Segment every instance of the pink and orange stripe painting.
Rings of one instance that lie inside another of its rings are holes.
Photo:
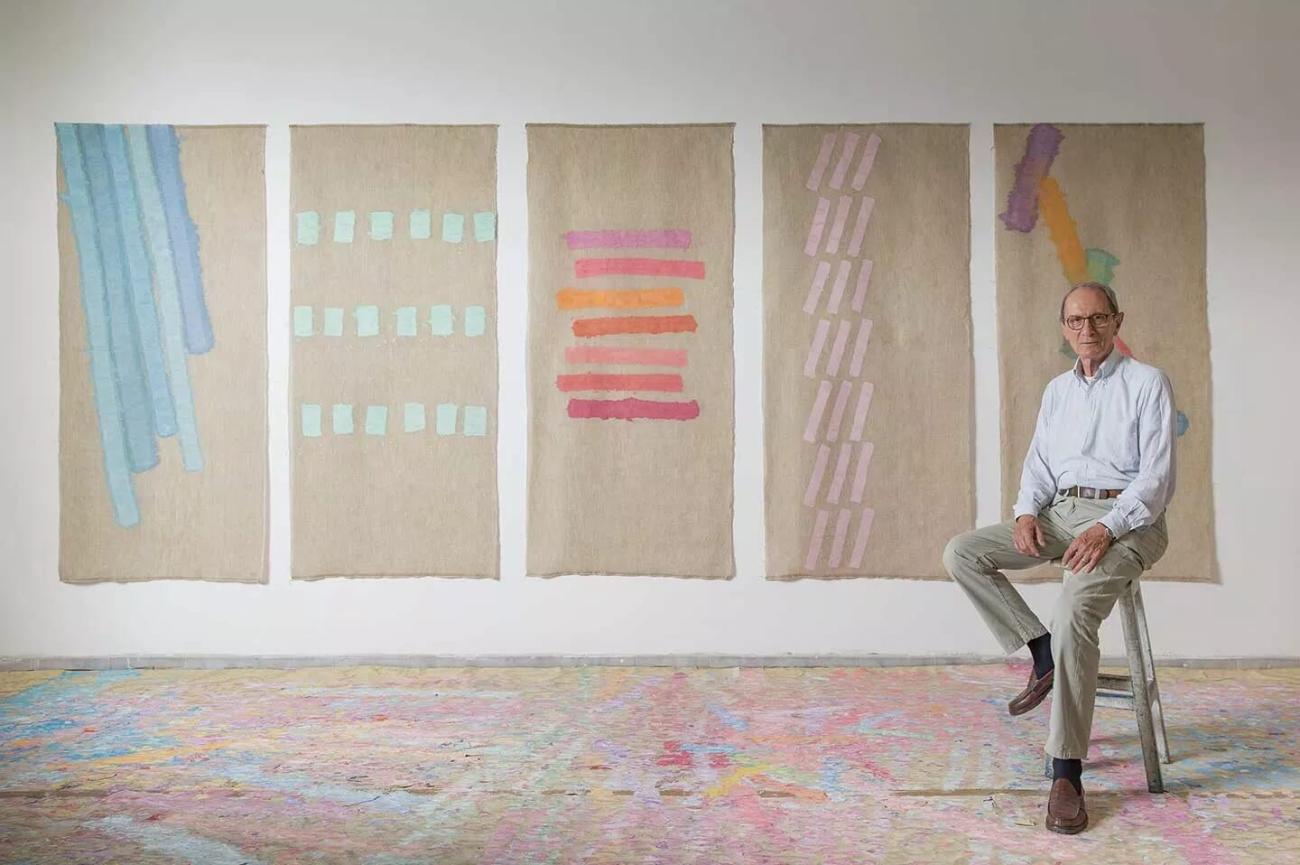
[[[556,308],[565,312],[607,310],[632,312],[686,308],[688,291],[677,285],[653,285],[657,278],[704,280],[706,264],[701,260],[649,257],[599,257],[588,252],[602,250],[686,250],[693,244],[692,232],[683,228],[600,228],[565,232],[562,238],[568,250],[589,254],[573,261],[575,278],[586,281],[604,278],[637,277],[652,284],[633,287],[618,284],[560,288],[555,295]],[[687,387],[682,372],[628,372],[624,366],[687,368],[688,356],[686,348],[604,344],[567,345],[563,362],[587,370],[557,375],[555,385],[560,392],[682,393]],[[695,334],[699,322],[690,313],[650,314],[593,315],[570,320],[573,336],[592,342],[608,337],[666,337]],[[630,396],[622,398],[570,398],[566,413],[573,419],[618,420],[691,420],[699,417],[700,407],[696,400],[659,400]]]

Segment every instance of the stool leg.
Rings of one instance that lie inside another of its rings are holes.
[[[1164,788],[1152,717],[1150,697],[1140,644],[1141,640],[1134,601],[1133,586],[1120,596],[1121,615],[1134,699],[1137,722],[1149,791],[1153,793],[1164,793]]]
[[[1172,762],[1167,737],[1149,632],[1139,583],[1134,580],[1133,597],[1140,637],[1144,670],[1150,685],[1151,704],[1157,748],[1161,761],[1167,764]]]

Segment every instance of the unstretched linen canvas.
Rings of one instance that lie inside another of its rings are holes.
[[[291,227],[293,379],[292,573],[295,578],[411,576],[496,577],[498,573],[496,449],[496,128],[492,126],[298,126],[291,129]]]
[[[733,238],[733,125],[681,126],[529,126],[529,502],[527,571],[534,576],[585,573],[725,578],[732,576],[733,450],[732,281]]]
[[[1167,512],[1169,549],[1146,578],[1197,581],[1217,580],[1211,471],[1211,414],[1209,338],[1206,305],[1206,237],[1203,127],[1198,124],[1000,124],[995,128],[997,221],[996,226],[997,299],[1001,390],[1003,509],[1009,518],[1045,385],[1054,376],[1068,369],[1075,359],[1059,328],[1060,301],[1069,285],[1092,280],[1113,288],[1126,316],[1116,344],[1119,351],[1162,369],[1172,381],[1178,418],[1176,493]],[[1060,578],[1060,570],[1040,567],[1019,577],[1027,581]]]
[[[128,581],[168,578],[261,582],[266,579],[267,529],[266,328],[264,128],[60,123],[55,126],[58,157],[58,243],[60,262],[60,578],[67,582]]]
[[[764,395],[767,576],[774,579],[867,577],[944,578],[940,556],[948,538],[971,527],[974,515],[972,365],[969,278],[969,210],[968,127],[964,125],[882,124],[764,126]]]

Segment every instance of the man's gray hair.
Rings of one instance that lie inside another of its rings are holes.
[[[1116,294],[1110,286],[1097,282],[1082,282],[1071,286],[1065,293],[1062,298],[1060,312],[1060,319],[1063,323],[1065,318],[1064,311],[1066,300],[1074,291],[1082,289],[1092,289],[1103,293],[1107,300],[1112,314],[1118,314],[1120,311]]]

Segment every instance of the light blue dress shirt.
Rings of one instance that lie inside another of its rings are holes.
[[[1114,501],[1111,511],[1099,521],[1117,537],[1152,524],[1167,507],[1175,489],[1175,454],[1176,418],[1171,383],[1162,371],[1112,350],[1091,380],[1083,375],[1081,363],[1050,381],[1044,393],[1036,428],[1023,468],[1014,516],[1036,515],[1052,501],[1057,491],[1075,486],[1125,490]]]

